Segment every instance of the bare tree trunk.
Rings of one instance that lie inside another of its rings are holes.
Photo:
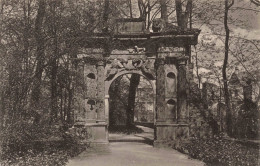
[[[57,118],[57,114],[56,112],[58,111],[57,94],[57,69],[58,71],[57,61],[55,57],[53,60],[52,58],[51,67],[51,81],[50,79],[51,83],[51,121],[54,122]]]
[[[59,118],[62,122],[63,114],[63,108],[62,110],[63,106],[63,89],[64,88],[60,87],[60,118]]]
[[[20,87],[21,89],[21,93],[20,95],[24,97],[21,97],[21,100],[24,100],[20,103],[25,106],[27,101],[28,95],[27,95],[30,85],[28,82],[28,75],[32,74],[30,73],[29,72],[29,46],[30,26],[30,19],[31,7],[29,2],[24,2],[23,7],[23,21],[24,25],[23,32],[23,51],[22,70],[21,79],[23,83],[24,84]]]
[[[227,3],[230,1],[226,0],[225,0],[225,4],[224,21],[224,25],[226,34],[225,39],[225,54],[223,66],[222,71],[223,78],[224,84],[224,96],[226,107],[226,122],[227,128],[226,130],[228,135],[231,136],[232,136],[232,119],[231,106],[229,92],[227,76],[226,71],[228,62],[229,52],[229,39],[230,31],[228,25],[228,12],[230,8],[234,3],[234,0],[232,0],[232,2],[231,4]]]
[[[0,120],[1,120],[0,124],[0,128],[1,130],[3,125],[4,127],[5,118],[4,120],[5,116],[4,117],[5,113],[5,102],[4,98],[5,100],[4,90],[2,90],[0,96],[1,94],[0,99],[1,103],[0,108]]]
[[[251,2],[257,6],[260,6],[260,1],[258,0],[250,0]]]
[[[145,18],[145,10],[144,5],[142,0],[138,0],[138,9],[139,7],[140,18]]]
[[[67,112],[67,123],[70,124],[72,123],[71,111],[72,107],[70,106],[72,106],[73,94],[73,89],[71,85],[72,83],[71,78],[69,81],[68,99],[68,103]]]
[[[37,14],[35,22],[35,36],[37,48],[36,51],[36,62],[37,60],[35,75],[31,97],[33,106],[38,106],[39,104],[39,100],[41,92],[41,82],[43,70],[44,60],[44,37],[42,32],[43,22],[45,16],[45,12],[46,4],[45,0],[39,0],[39,5]]]
[[[103,22],[104,26],[103,24],[103,30],[104,32],[108,32],[108,23],[109,9],[109,0],[105,0],[104,5],[104,11],[103,18],[104,24]]]
[[[51,121],[54,122],[57,118],[58,105],[57,96],[57,79],[58,65],[57,60],[59,52],[58,43],[57,31],[56,18],[56,4],[57,3],[53,2],[50,7],[50,8],[52,15],[51,17],[52,21],[51,30],[54,37],[53,42],[53,54],[51,58],[51,81],[50,79],[51,83]]]
[[[74,123],[74,108],[73,110],[74,104],[73,99],[74,95],[76,80],[75,80],[76,78],[72,73],[69,77],[69,95],[68,112],[68,116],[67,121],[70,126]],[[77,71],[77,69],[78,65],[76,60],[75,60],[77,56],[78,45],[77,45],[74,43],[69,45],[70,49],[69,57],[74,60],[71,60],[70,63],[69,71]]]
[[[26,6],[25,2],[23,6],[24,16],[24,24],[25,28],[24,26],[23,37],[23,43],[24,47],[23,51],[23,55],[25,66],[24,64],[26,73],[28,69],[28,64],[29,48],[29,32],[30,34],[29,29],[29,19],[30,13],[29,15],[30,11],[29,13],[30,8],[29,10],[30,6],[28,2],[28,17],[27,14],[26,10]]]
[[[175,0],[176,12],[177,22],[178,26],[181,26],[182,25],[181,20],[182,22],[182,4],[181,0]]]
[[[151,12],[152,8],[150,4],[150,0],[148,2],[147,9],[148,7],[147,16],[147,20],[148,20],[146,28],[147,29],[149,30],[151,23]]]
[[[182,29],[186,29],[188,25],[188,21],[190,16],[191,16],[192,8],[192,0],[189,0],[187,1],[186,10],[187,11],[183,12],[182,7],[182,1],[180,0],[175,0],[176,10],[177,22],[178,26],[182,28]]]
[[[63,111],[64,109],[63,113],[64,111],[63,116],[63,121],[62,121],[63,123],[66,119],[67,115],[67,100],[68,102],[67,97],[67,90],[68,89],[64,88],[64,107]]]
[[[165,22],[168,22],[168,18],[167,9],[166,0],[160,0],[161,10],[161,17],[164,21],[165,19]]]
[[[134,123],[134,112],[135,100],[136,90],[139,84],[140,80],[140,75],[136,74],[132,74],[130,80],[129,92],[128,99],[128,103],[126,113],[127,111],[127,126],[132,126]]]
[[[130,14],[130,18],[133,18],[132,11],[132,2],[133,1],[129,0],[129,4]]]

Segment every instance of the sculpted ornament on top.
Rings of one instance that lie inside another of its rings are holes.
[[[119,72],[125,70],[129,71],[134,70],[138,70],[142,71],[143,74],[149,78],[154,80],[155,79],[154,64],[154,60],[149,59],[135,58],[117,58],[113,59],[110,59],[108,60],[106,68],[107,68],[106,76],[106,81],[108,81],[112,80],[115,75]]]

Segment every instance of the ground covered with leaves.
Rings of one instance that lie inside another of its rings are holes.
[[[40,124],[31,124],[26,121],[20,121],[7,128],[7,127],[0,131],[0,165],[3,166],[11,165],[32,166],[38,166],[44,165],[49,166],[54,166],[65,165],[70,158],[75,156],[86,149],[87,145],[81,144],[79,139],[68,133],[63,127],[52,125],[51,126]]]
[[[36,142],[32,143],[26,147],[21,147],[21,151],[17,150],[10,151],[10,152],[3,155],[1,157],[0,165],[6,166],[9,165],[30,166],[44,165],[49,166],[53,165],[54,166],[61,166],[66,165],[69,159],[77,155],[86,149],[87,145],[83,145],[78,143],[71,139],[68,139],[60,141],[56,141]]]
[[[259,144],[255,143],[244,142],[240,142],[232,140],[230,140],[218,137],[213,137],[215,138],[202,138],[204,139],[194,138],[192,139],[188,142],[180,144],[180,146],[176,148],[181,152],[186,154],[193,158],[198,159],[203,161],[209,166],[255,166],[259,164]]]

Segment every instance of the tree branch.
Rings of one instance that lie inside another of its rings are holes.
[[[228,10],[233,6],[234,2],[234,0],[233,0],[230,2],[232,3],[227,6],[227,10]]]
[[[260,6],[260,1],[258,0],[251,0],[251,2],[257,6]]]

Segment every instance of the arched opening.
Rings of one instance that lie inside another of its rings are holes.
[[[177,113],[176,108],[177,104],[176,106],[176,101],[172,99],[168,99],[170,100],[167,100],[167,103],[166,108],[168,116],[167,114],[167,117],[170,119],[167,119],[173,121],[177,119]]]
[[[131,137],[131,141],[148,141],[147,143],[153,142],[154,136],[154,94],[154,88],[150,80],[139,74],[135,73],[126,73],[121,75],[120,75],[113,80],[109,87],[108,93],[109,99],[109,113],[108,119],[109,125],[108,129],[110,141],[128,141],[128,137],[133,134],[135,135],[137,139]]]
[[[91,79],[95,79],[96,78],[94,73],[90,73],[86,76]]]
[[[166,90],[167,97],[172,97],[176,95],[176,84],[177,86],[176,81],[176,75],[172,72],[168,72],[170,73],[167,73],[166,81],[166,85],[167,91]]]
[[[169,72],[167,75],[167,77],[172,78],[170,79],[175,79],[175,74],[173,72]]]

